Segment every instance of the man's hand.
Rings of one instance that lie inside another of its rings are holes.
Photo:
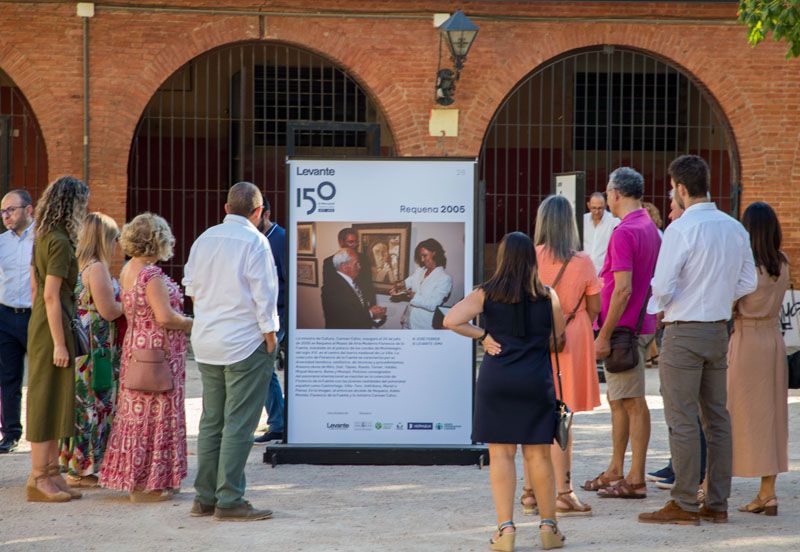
[[[664,316],[664,312],[662,311],[661,311],[656,314],[656,316],[657,328],[660,329],[664,328],[663,320]]]
[[[610,340],[598,335],[595,341],[596,359],[604,359],[608,357],[611,353]]]
[[[382,307],[375,305],[369,308],[370,317],[376,320],[384,318],[386,316],[387,310],[385,307]]]
[[[265,333],[264,335],[267,351],[270,354],[276,350],[277,344],[276,332]]]

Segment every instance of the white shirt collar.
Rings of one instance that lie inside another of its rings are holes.
[[[245,217],[239,215],[231,214],[227,214],[223,220],[223,223],[233,223],[238,224],[244,226],[249,226],[255,228],[249,220]]]
[[[685,210],[684,213],[688,213],[692,211],[709,210],[717,210],[715,202],[703,202],[701,203],[697,203],[692,205]]]

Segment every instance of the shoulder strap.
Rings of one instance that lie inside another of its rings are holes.
[[[133,306],[132,306],[131,335],[133,338],[133,333],[136,329],[135,321],[136,317],[136,310],[137,306],[136,297],[139,292],[139,288],[142,288],[142,293],[144,296],[144,302],[147,303],[146,294],[146,287],[149,282],[145,283],[142,285],[139,280],[142,276],[145,270],[154,265],[145,265],[137,275],[135,283],[133,288],[134,296]],[[169,358],[170,354],[168,342],[167,328],[160,326],[164,335],[163,338],[163,349],[167,358]]]
[[[579,300],[573,309],[566,318],[566,324],[568,324],[575,318],[576,314],[582,303],[586,295],[585,290],[580,297]]]
[[[566,268],[570,261],[572,257],[572,255],[570,255],[563,263],[555,279],[550,287],[554,288],[557,286],[561,279]]]
[[[640,334],[643,324],[646,312],[646,308],[651,294],[651,287],[649,286],[640,312],[638,321],[635,333],[638,335]]]
[[[558,387],[560,401],[561,399],[563,403],[563,391],[562,386],[560,369],[559,354],[557,348],[553,353],[555,358]],[[552,299],[548,300],[549,306],[551,322],[552,340],[553,344],[557,344],[557,340],[555,326],[553,311],[553,306]]]

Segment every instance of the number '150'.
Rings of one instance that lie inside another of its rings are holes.
[[[327,181],[323,181],[315,188],[311,187],[307,188],[297,188],[297,208],[301,207],[304,200],[310,202],[310,208],[306,211],[306,215],[313,214],[317,208],[317,197],[323,201],[328,201],[334,198],[336,194],[336,189],[333,183]]]

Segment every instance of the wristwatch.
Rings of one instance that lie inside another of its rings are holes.
[[[482,344],[484,340],[488,335],[489,334],[488,330],[485,330],[483,334],[476,340]]]

